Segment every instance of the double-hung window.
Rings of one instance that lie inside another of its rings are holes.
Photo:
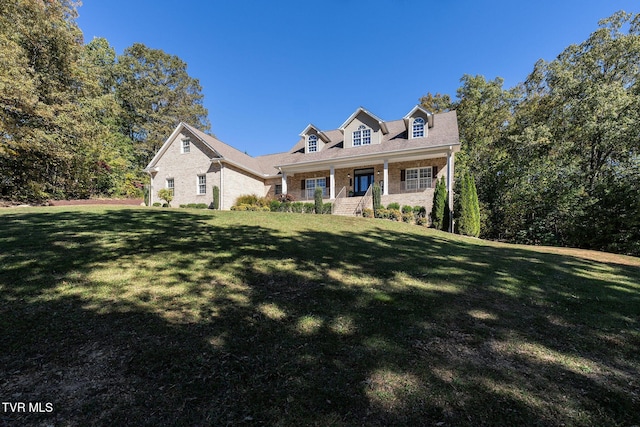
[[[181,152],[184,153],[189,153],[190,151],[190,139],[186,138],[188,139],[183,139],[182,142]]]
[[[414,168],[406,170],[405,186],[406,190],[417,190],[422,189],[431,188],[432,184],[432,167],[427,167],[423,168]]]
[[[311,179],[306,179],[305,185],[306,191],[306,196],[305,194],[306,199],[313,199],[315,195],[315,188],[322,188],[323,196],[326,195],[326,178],[313,178]]]
[[[166,188],[170,190],[172,196],[175,196],[175,185],[174,178],[168,178],[166,181]]]
[[[198,175],[198,180],[197,193],[198,195],[202,195],[206,194],[206,175]]]
[[[413,138],[417,138],[424,137],[424,129],[425,121],[423,118],[419,117],[414,119],[413,123],[412,132],[412,136]]]
[[[353,132],[353,146],[370,145],[371,143],[371,129],[370,129],[363,125],[360,125],[357,130]]]
[[[308,140],[308,151],[306,152],[317,152],[317,146],[318,142],[317,139],[318,139],[316,135],[309,135]]]

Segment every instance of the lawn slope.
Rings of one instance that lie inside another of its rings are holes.
[[[270,213],[90,207],[5,209],[0,212],[0,392],[2,402],[50,402],[53,411],[41,413],[0,412],[1,425],[441,425],[561,425],[570,426],[631,425],[640,423],[640,259],[577,250],[515,246],[453,236],[421,227],[372,219]]]

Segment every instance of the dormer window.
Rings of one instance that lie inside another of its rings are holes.
[[[189,153],[190,151],[190,139],[186,138],[188,139],[183,139],[182,142],[181,152],[184,153]]]
[[[307,152],[309,153],[318,151],[318,139],[317,135],[309,135],[308,139],[308,143]]]
[[[371,143],[371,130],[363,125],[360,125],[357,130],[353,132],[353,146],[370,145]]]
[[[421,117],[419,117],[414,119],[413,124],[412,134],[412,138],[417,138],[424,137],[424,132],[425,120]]]

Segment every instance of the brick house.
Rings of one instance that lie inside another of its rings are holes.
[[[214,185],[220,188],[220,209],[229,210],[238,196],[245,194],[272,197],[288,193],[298,200],[313,200],[315,188],[322,188],[325,201],[334,203],[334,213],[352,215],[371,204],[370,187],[377,182],[382,187],[382,204],[421,205],[431,209],[436,178],[445,177],[448,189],[453,187],[454,154],[460,150],[456,111],[434,114],[417,105],[400,120],[384,121],[363,108],[358,108],[338,129],[323,131],[310,123],[300,134],[298,142],[287,152],[254,157],[248,155],[184,123],[180,123],[145,169],[151,178],[150,203],[159,200],[157,193],[160,188],[171,188],[174,193],[173,205],[192,203],[211,203]],[[449,191],[451,207],[453,195]]]

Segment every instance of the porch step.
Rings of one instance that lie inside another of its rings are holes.
[[[350,197],[348,198],[341,198],[338,202],[334,212],[333,213],[334,215],[349,216],[357,216],[356,210],[362,198],[360,197]]]

